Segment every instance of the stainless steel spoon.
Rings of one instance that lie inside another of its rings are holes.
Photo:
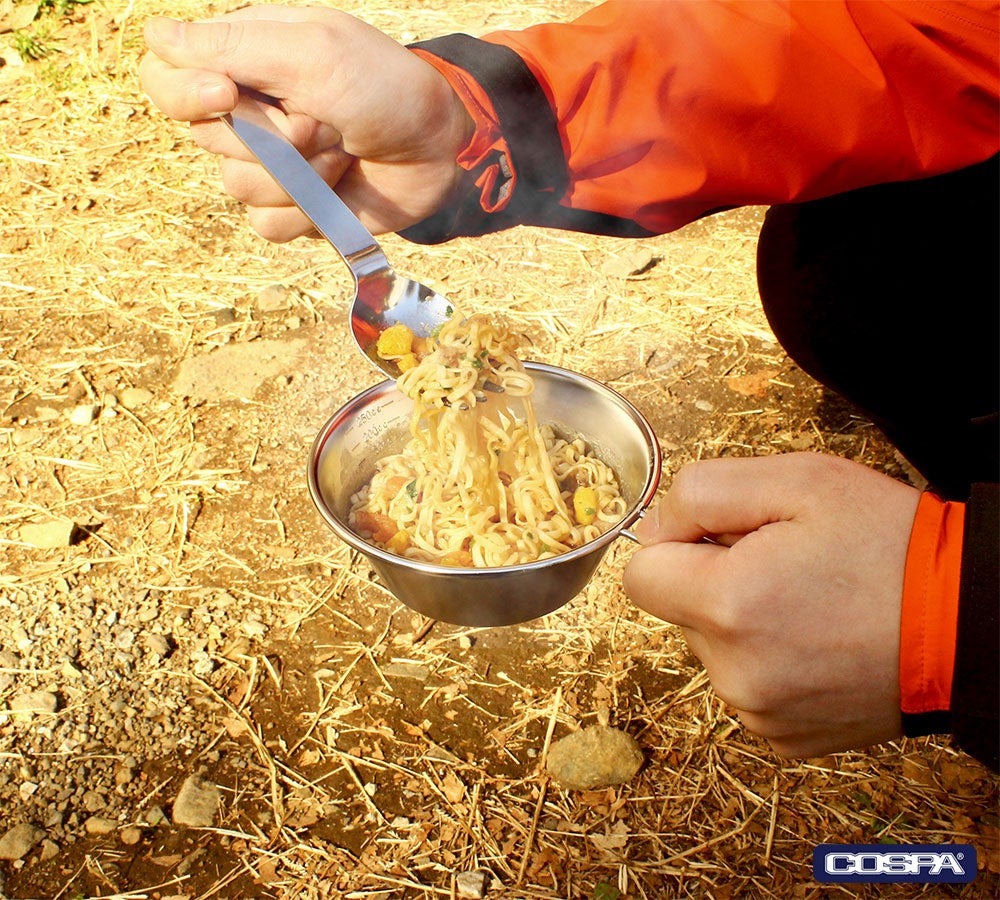
[[[333,190],[277,129],[254,99],[277,106],[274,99],[255,93],[248,97],[241,92],[240,102],[233,113],[222,119],[285,191],[344,260],[353,275],[356,289],[350,313],[350,327],[356,343],[369,361],[393,379],[401,374],[395,362],[379,358],[376,352],[378,337],[387,328],[396,323],[405,324],[415,335],[425,337],[450,318],[455,309],[446,298],[425,285],[399,275],[393,270],[377,241]]]

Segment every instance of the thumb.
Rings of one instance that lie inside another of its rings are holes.
[[[241,82],[264,77],[274,78],[275,64],[289,60],[286,48],[294,42],[295,36],[284,32],[298,29],[298,23],[267,22],[265,28],[257,27],[258,22],[233,18],[185,22],[164,17],[153,17],[144,26],[144,36],[149,49],[175,68],[212,70]]]
[[[694,542],[710,538],[727,545],[767,524],[794,518],[800,510],[797,499],[808,493],[811,466],[815,466],[815,454],[790,454],[785,456],[711,459],[690,464],[679,471],[668,491],[635,528],[635,534],[642,544],[650,544],[668,541]]]
[[[144,34],[147,46],[160,63],[157,78],[170,80],[169,89],[161,92],[175,96],[185,93],[189,104],[182,110],[166,110],[172,117],[191,120],[199,117],[197,104],[201,103],[207,116],[232,111],[237,101],[237,85],[253,88],[280,99],[285,99],[301,83],[301,72],[312,70],[314,58],[321,65],[322,55],[317,46],[316,29],[307,22],[246,19],[237,17],[195,22],[184,22],[158,16],[145,23]]]
[[[149,51],[141,61],[139,71],[142,87],[169,117],[184,121],[195,121],[221,115],[233,111],[238,101],[238,89],[235,81],[220,70],[220,59],[214,54],[198,51],[192,40],[189,26],[184,23],[163,17],[150,19],[144,26],[144,35]]]

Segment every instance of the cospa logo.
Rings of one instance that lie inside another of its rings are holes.
[[[912,844],[900,845],[878,844],[824,844],[816,847],[813,856],[813,877],[818,882],[891,883],[969,883],[975,879],[977,871],[977,859],[975,847],[967,844]]]

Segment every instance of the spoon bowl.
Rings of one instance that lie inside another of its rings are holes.
[[[401,374],[395,361],[381,359],[376,351],[379,335],[392,325],[403,324],[419,337],[427,337],[452,316],[453,306],[446,298],[427,286],[395,273],[374,237],[335,192],[281,133],[267,115],[262,105],[279,106],[274,99],[257,93],[241,91],[240,102],[234,111],[222,119],[309,219],[320,233],[335,249],[350,269],[355,283],[355,293],[350,312],[351,332],[360,350],[374,366],[393,379]]]

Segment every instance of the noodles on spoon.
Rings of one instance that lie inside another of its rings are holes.
[[[379,345],[379,355],[396,359],[403,371],[397,383],[399,390],[415,402],[408,442],[399,453],[381,459],[373,479],[351,498],[350,527],[377,546],[412,559],[447,565],[489,567],[515,565],[557,555],[593,540],[621,520],[627,510],[613,470],[589,451],[582,439],[564,440],[549,425],[538,425],[530,397],[534,383],[517,356],[523,339],[499,320],[481,314],[464,319],[456,316],[443,325],[433,341],[421,342],[398,330]]]

